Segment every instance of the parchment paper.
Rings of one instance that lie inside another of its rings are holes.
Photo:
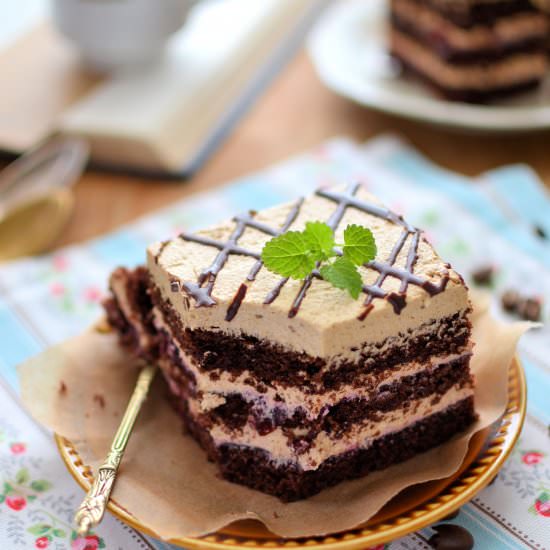
[[[143,407],[122,463],[113,495],[114,500],[164,539],[204,535],[239,519],[253,518],[261,520],[273,533],[283,537],[324,535],[352,528],[372,517],[386,502],[403,489],[416,483],[443,478],[453,474],[462,463],[472,434],[496,421],[504,412],[507,400],[507,370],[514,355],[518,339],[531,325],[527,323],[501,324],[490,316],[486,300],[477,300],[473,318],[475,347],[472,365],[477,381],[475,400],[479,420],[468,432],[435,449],[400,464],[358,480],[343,483],[304,501],[286,504],[273,497],[225,481],[218,477],[215,465],[207,461],[204,453],[190,437],[182,434],[181,421],[165,399],[167,391],[161,376],[157,376],[150,397]],[[127,353],[120,349],[114,333],[104,334],[91,329],[82,335],[50,349],[20,366],[22,397],[33,416],[45,425],[74,443],[85,463],[95,469],[104,458],[134,385],[137,373]]]

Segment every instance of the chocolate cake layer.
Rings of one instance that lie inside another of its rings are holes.
[[[518,41],[512,40],[506,42],[495,37],[492,45],[486,45],[482,47],[464,48],[457,48],[450,43],[447,36],[442,32],[426,31],[393,11],[390,16],[391,25],[402,33],[415,39],[434,52],[446,62],[456,65],[486,64],[504,59],[513,54],[538,54],[545,50],[547,41],[547,32],[537,34],[519,39]]]
[[[362,384],[360,373],[386,370],[411,360],[423,361],[434,355],[460,353],[468,343],[471,324],[467,316],[457,314],[418,328],[418,334],[396,335],[403,338],[397,346],[392,346],[391,340],[374,346],[365,346],[360,351],[360,359],[354,363],[344,360],[329,369],[326,359],[312,357],[306,354],[285,350],[279,346],[247,335],[235,338],[220,332],[185,329],[169,303],[161,298],[158,288],[152,287],[150,292],[153,303],[159,309],[181,345],[201,369],[208,371],[220,371],[238,374],[246,371],[262,384],[275,382],[291,386],[299,386],[307,390],[335,388],[342,384]],[[439,337],[434,338],[435,329]]]
[[[503,0],[498,2],[494,1],[486,2],[480,1],[456,0],[416,0],[421,4],[426,5],[450,21],[454,24],[465,28],[469,28],[475,25],[487,25],[489,26],[500,18],[507,17],[520,13],[533,12],[537,11],[531,0]]]
[[[220,423],[232,429],[239,429],[249,422],[255,425],[259,433],[267,434],[278,426],[288,429],[296,429],[307,430],[310,437],[322,431],[338,435],[349,429],[351,425],[367,419],[376,420],[380,413],[402,408],[407,402],[426,397],[433,396],[433,404],[438,403],[438,398],[454,386],[461,388],[472,385],[472,381],[468,368],[470,356],[468,355],[439,366],[432,370],[427,370],[412,376],[405,376],[390,384],[382,384],[366,398],[343,399],[333,406],[327,406],[315,420],[308,419],[304,409],[297,409],[290,417],[284,407],[276,409],[267,417],[263,409],[255,407],[255,402],[249,401],[239,394],[230,394],[224,397],[226,402],[203,415],[210,423]]]
[[[148,271],[145,267],[140,266],[132,270],[117,268],[112,274],[110,280],[111,294],[103,303],[109,324],[117,330],[122,345],[128,348],[137,355],[147,358],[154,358],[158,355],[156,338],[157,332],[153,324],[153,305],[148,290],[150,282]]]
[[[535,78],[505,86],[482,90],[470,88],[450,88],[442,86],[423,73],[398,54],[392,51],[392,56],[399,62],[405,74],[420,81],[430,88],[440,96],[451,101],[478,104],[483,104],[492,102],[500,99],[504,99],[517,94],[534,90],[541,84],[541,78]]]
[[[406,460],[417,454],[441,444],[471,424],[476,418],[472,398],[467,398],[400,431],[389,434],[373,441],[372,445],[332,457],[323,463],[318,469],[305,471],[292,464],[278,465],[274,464],[269,454],[258,448],[251,448],[228,444],[217,447],[209,435],[207,430],[191,417],[185,407],[178,404],[188,430],[207,452],[210,458],[218,464],[224,478],[278,497],[285,501],[293,501],[309,497],[342,481],[361,477],[369,473]]]

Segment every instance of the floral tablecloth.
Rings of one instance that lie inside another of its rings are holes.
[[[85,540],[77,539],[70,521],[82,494],[59,459],[50,433],[36,424],[19,405],[16,364],[45,348],[78,333],[101,315],[99,302],[106,289],[107,276],[114,266],[143,263],[145,245],[152,241],[231,216],[250,208],[260,208],[307,193],[319,186],[360,180],[395,210],[401,211],[415,224],[424,228],[439,252],[467,277],[477,266],[495,265],[495,313],[503,316],[496,295],[506,288],[521,288],[525,293],[545,297],[544,321],[550,318],[550,241],[544,235],[550,236],[550,199],[534,173],[527,166],[508,166],[482,175],[473,182],[435,166],[397,138],[383,137],[362,146],[345,139],[331,140],[316,149],[244,179],[190,199],[143,218],[108,235],[40,257],[5,264],[0,267],[0,549],[35,548],[92,550],[98,548],[118,549],[169,548],[167,544],[144,536],[110,516]],[[528,416],[519,444],[495,481],[449,521],[467,529],[474,537],[476,548],[487,550],[506,548],[550,549],[550,329],[548,325],[524,336],[519,348],[527,373],[529,391]],[[429,540],[434,531],[428,528],[384,546],[391,549],[430,548]]]

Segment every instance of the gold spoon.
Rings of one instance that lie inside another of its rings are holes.
[[[69,219],[74,206],[74,201],[71,187],[80,176],[87,162],[88,156],[88,147],[84,141],[72,138],[53,137],[37,147],[23,155],[0,172],[0,261],[42,252],[48,248],[58,236]]]
[[[104,515],[122,458],[141,407],[146,398],[149,389],[157,370],[156,366],[148,364],[141,371],[121,422],[114,437],[110,450],[104,462],[99,468],[92,484],[86,496],[77,511],[74,520],[77,526],[77,534],[82,537],[87,535],[92,528],[100,523]]]

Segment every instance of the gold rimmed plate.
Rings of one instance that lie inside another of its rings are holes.
[[[475,434],[470,441],[468,452],[459,470],[448,478],[420,484],[408,488],[392,499],[372,518],[364,525],[352,530],[328,536],[297,539],[283,539],[272,534],[257,521],[239,521],[215,533],[203,537],[174,539],[167,542],[190,549],[239,549],[262,548],[280,549],[301,547],[320,550],[361,549],[390,541],[430,525],[446,517],[471,499],[493,480],[518,439],[524,421],[526,408],[526,387],[523,369],[519,360],[515,357],[509,369],[507,406],[502,418],[491,426]],[[62,436],[54,435],[62,458],[70,472],[83,489],[88,490],[93,478],[91,468],[84,464],[71,442]],[[107,507],[113,515],[143,533],[156,536],[153,530],[145,523],[139,521],[129,512],[117,504],[116,500],[111,500]]]

